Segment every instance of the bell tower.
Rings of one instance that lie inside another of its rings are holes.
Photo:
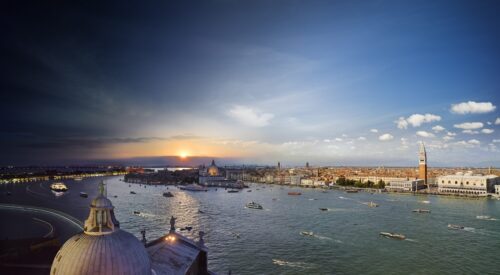
[[[420,143],[419,154],[419,171],[418,178],[424,180],[424,183],[427,187],[429,189],[427,177],[427,159],[425,147],[423,142]]]

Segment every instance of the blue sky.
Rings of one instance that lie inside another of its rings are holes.
[[[426,143],[431,164],[443,166],[464,165],[484,166],[499,165],[500,127],[495,123],[499,117],[500,25],[498,1],[207,1],[201,3],[179,2],[96,6],[92,5],[53,6],[42,4],[11,4],[3,11],[2,22],[6,27],[2,55],[2,80],[1,113],[3,128],[1,138],[1,164],[24,164],[167,155],[215,156],[228,162],[273,164],[277,161],[291,165],[308,162],[320,165],[415,165],[419,140]],[[470,129],[456,128],[465,122],[481,122],[483,126]],[[461,103],[459,112],[452,112],[452,105]]]

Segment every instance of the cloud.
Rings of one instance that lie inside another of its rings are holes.
[[[388,141],[393,139],[394,138],[391,134],[387,133],[385,134],[384,134],[380,136],[379,135],[379,140],[384,141]]]
[[[495,131],[492,129],[482,129],[481,132],[485,134],[491,134]]]
[[[437,133],[438,132],[444,131],[445,129],[445,128],[439,125],[435,125],[437,126],[432,127],[432,130]]]
[[[365,137],[361,136],[358,138],[358,140],[363,141],[367,140],[366,139]]]
[[[269,125],[271,119],[274,118],[274,114],[270,113],[263,113],[255,109],[248,107],[244,106],[236,105],[229,111],[229,115],[244,124],[248,126],[255,127],[263,127]]]
[[[454,137],[450,136],[445,136],[444,135],[443,140],[448,141],[450,141],[454,139]]]
[[[324,139],[323,142],[328,143],[332,142],[331,141],[330,139]]]
[[[428,123],[441,120],[441,117],[437,115],[431,114],[423,114],[425,115],[419,114],[413,114],[407,118],[401,117],[396,121],[394,122],[396,123],[398,128],[401,129],[407,129],[408,125],[412,125],[414,127],[418,127],[425,123]]]
[[[378,130],[376,129],[370,129],[370,132],[374,133],[378,133]]]
[[[467,101],[469,102],[464,102],[457,104],[452,104],[450,112],[458,114],[481,113],[486,113],[494,111],[497,108],[490,102],[481,102]]]
[[[492,142],[495,143],[500,143],[500,139],[493,139]]]
[[[479,131],[467,129],[468,130],[463,130],[462,133],[467,134],[479,134]]]
[[[341,138],[335,138],[335,141],[340,142],[344,140]]]
[[[481,142],[475,139],[472,139],[467,142],[468,143],[474,145],[479,145],[480,143]]]
[[[469,130],[482,128],[484,125],[483,123],[479,122],[464,122],[466,123],[456,124],[453,126],[456,128]]]
[[[450,136],[456,136],[456,133],[452,132],[447,132],[447,135]]]
[[[422,131],[418,131],[415,133],[419,136],[427,138],[431,138],[434,137],[434,134],[430,133],[431,132]]]
[[[404,117],[398,117],[400,118],[396,121],[394,122],[396,123],[398,128],[401,129],[407,129],[408,125],[408,123]]]
[[[496,118],[495,123],[495,125],[500,125],[500,118]]]

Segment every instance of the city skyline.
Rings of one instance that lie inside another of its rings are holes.
[[[197,5],[169,3],[134,6],[64,6],[8,4],[2,12],[2,22],[7,26],[2,54],[2,93],[0,102],[2,118],[0,165],[64,164],[95,161],[168,156],[217,158],[228,164],[300,165],[307,161],[313,165],[384,165],[417,166],[418,142],[423,141],[427,149],[429,166],[500,166],[500,127],[498,74],[500,70],[499,5],[493,1],[472,2],[466,1],[427,3],[329,2],[241,2],[228,3],[215,1]]]

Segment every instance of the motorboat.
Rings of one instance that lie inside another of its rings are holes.
[[[167,191],[168,192],[164,192],[163,195],[165,197],[174,197],[174,196],[171,192]]]
[[[346,190],[346,193],[357,193],[360,191],[353,189],[350,189]]]
[[[406,236],[402,234],[386,232],[380,232],[380,235],[384,237],[389,238],[400,240],[402,240],[406,239]]]
[[[297,196],[302,194],[299,192],[288,192],[288,195]]]
[[[427,209],[415,209],[413,210],[412,211],[412,212],[419,213],[431,213],[431,211]]]
[[[83,179],[83,177],[79,176],[74,177],[74,180],[77,181],[82,181]]]
[[[137,194],[136,192],[132,191],[130,191],[130,194],[134,195]]]
[[[319,210],[324,211],[328,211],[328,208],[319,208]]]
[[[65,184],[61,182],[56,182],[58,183],[54,183],[50,185],[50,189],[53,191],[58,192],[65,192],[69,189],[68,188]]]
[[[480,215],[476,216],[476,219],[485,220],[493,220],[493,218],[491,216],[487,215]]]
[[[259,204],[257,203],[252,201],[252,202],[246,204],[246,207],[252,209],[257,209],[261,210],[264,208]]]
[[[80,192],[79,196],[80,194],[80,197],[87,198],[88,198],[88,194],[84,192]]]
[[[250,190],[247,190],[247,192],[252,192],[251,188]]]
[[[462,230],[466,227],[460,225],[452,224],[448,224],[448,228],[450,229],[457,230]]]
[[[314,236],[314,233],[311,231],[301,231],[300,234],[304,236]]]
[[[328,193],[328,191],[324,190],[322,190],[321,193]]]
[[[232,189],[227,191],[229,193],[238,193],[239,191],[240,190]]]
[[[368,206],[374,208],[372,207],[376,207],[380,206],[372,201],[368,202],[362,203]]]
[[[202,214],[206,213],[204,211],[200,210],[198,210],[198,213]]]
[[[133,211],[133,214],[138,215],[140,214],[140,211]]]

